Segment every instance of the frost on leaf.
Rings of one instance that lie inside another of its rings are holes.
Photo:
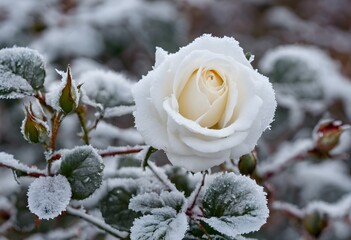
[[[154,240],[162,239],[166,239],[179,240],[183,239],[188,228],[188,223],[187,218],[184,212],[177,214],[176,210],[170,207],[163,207],[165,208],[156,209],[152,210],[151,215],[147,215],[135,220],[131,229],[131,240],[141,240],[156,239]]]
[[[124,75],[116,73],[111,71],[109,72],[97,70],[87,72],[80,77],[80,83],[83,83],[82,88],[86,96],[92,101],[96,103],[102,104],[103,108],[110,108],[115,107],[122,104],[130,104],[134,101],[131,92],[132,82],[126,79]]]
[[[227,174],[223,174],[215,178],[206,191],[203,200],[204,217],[200,219],[207,223],[215,230],[228,236],[233,237],[237,236],[237,235],[259,230],[262,225],[266,222],[269,212],[265,195],[263,188],[259,186],[250,178],[232,173]]]
[[[71,185],[72,191],[72,198],[81,200],[86,198],[90,196],[94,191],[100,187],[102,180],[102,173],[104,166],[100,155],[96,151],[93,147],[89,146],[80,146],[82,147],[77,147],[63,155],[61,167],[61,174],[66,176]]]
[[[144,214],[146,213],[150,213],[153,211],[152,210],[166,207],[170,207],[177,211],[175,212],[180,212],[185,202],[185,199],[183,194],[179,192],[170,192],[164,191],[160,194],[157,194],[153,192],[149,193],[146,193],[138,195],[131,199],[129,206],[129,208],[137,212],[140,212]]]
[[[13,99],[22,98],[27,95],[31,95],[35,89],[39,89],[43,86],[45,78],[46,73],[44,67],[44,61],[41,55],[36,51],[28,48],[18,47],[14,47],[12,48],[6,48],[0,50],[0,99]]]
[[[138,185],[131,179],[129,181],[130,183],[123,186],[118,186],[112,189],[104,198],[101,202],[100,209],[105,222],[120,230],[129,231],[132,224],[135,219],[141,215],[127,208],[132,197],[137,194],[138,189]]]
[[[41,219],[51,219],[57,217],[61,212],[65,210],[70,201],[71,197],[71,188],[69,183],[65,177],[61,175],[50,177],[41,177],[35,180],[30,186],[28,192],[28,206],[31,212],[37,215]]]

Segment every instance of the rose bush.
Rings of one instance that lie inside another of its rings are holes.
[[[169,54],[160,48],[156,49],[156,62],[154,68],[134,86],[133,91],[136,107],[134,114],[136,127],[144,138],[146,143],[154,147],[165,151],[170,161],[175,165],[181,166],[191,171],[201,171],[217,165],[231,158],[235,159],[249,152],[253,149],[262,133],[272,121],[276,105],[275,96],[271,84],[266,77],[260,74],[253,68],[236,40],[228,37],[219,38],[208,35],[203,35],[173,54]]]

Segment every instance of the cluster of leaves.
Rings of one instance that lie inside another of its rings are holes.
[[[42,56],[36,51],[26,48],[0,49],[0,99],[23,99],[27,102],[25,108],[25,118],[22,124],[22,136],[30,143],[43,145],[47,165],[44,170],[22,164],[11,155],[4,153],[0,153],[0,165],[13,169],[17,178],[27,177],[34,178],[28,189],[28,208],[40,219],[54,219],[64,212],[81,217],[116,237],[139,240],[148,239],[244,239],[241,235],[259,230],[268,217],[268,209],[264,190],[250,178],[232,173],[206,175],[206,173],[195,175],[177,167],[168,166],[158,167],[147,160],[155,150],[146,146],[138,146],[134,148],[122,147],[118,148],[110,147],[104,150],[98,150],[89,144],[89,134],[106,115],[119,116],[129,112],[134,108],[120,104],[131,104],[130,85],[121,75],[96,71],[82,77],[85,85],[89,84],[90,78],[98,79],[93,87],[76,84],[68,65],[67,72],[56,71],[62,76],[61,83],[54,90],[47,92],[44,87],[45,67]],[[77,114],[82,130],[82,140],[87,145],[77,146],[72,149],[56,149],[56,139],[61,124],[67,115]],[[84,207],[90,210],[99,209],[104,220],[87,215],[83,210],[75,211],[76,207]],[[88,126],[87,112],[88,107],[95,109],[97,118]],[[122,88],[118,97],[113,96],[111,87],[113,82]],[[105,161],[115,161],[114,169],[104,171]],[[122,154],[136,154],[134,157],[120,157]],[[99,90],[104,91],[108,97],[98,94]]]

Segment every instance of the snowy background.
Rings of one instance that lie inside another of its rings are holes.
[[[152,68],[156,45],[172,53],[204,33],[210,33],[217,36],[234,36],[245,51],[255,54],[254,67],[271,78],[276,91],[279,107],[276,114],[276,121],[272,126],[272,131],[267,133],[259,144],[260,171],[264,173],[284,162],[288,155],[309,146],[312,130],[321,117],[330,117],[351,125],[351,1],[345,0],[134,0],[0,0],[0,47],[25,46],[38,50],[46,59],[48,72],[45,84],[49,87],[61,78],[53,69],[64,70],[71,63],[73,78],[80,82],[88,82],[95,76],[99,76],[99,70],[112,70],[103,78],[107,81],[119,72],[127,76],[130,81],[118,83],[126,89]],[[318,161],[303,161],[293,165],[287,170],[269,180],[275,192],[275,199],[293,204],[303,212],[316,206],[307,204],[320,199],[326,204],[337,203],[335,208],[320,207],[335,212],[350,212],[351,172],[350,157],[343,154],[350,153],[351,134],[345,132],[338,147],[333,153],[343,155],[338,159]],[[6,230],[8,239],[49,239],[51,229],[67,228],[74,220],[69,217],[38,223],[27,207],[26,195],[27,187],[21,188],[14,179],[11,170],[0,169],[0,240],[2,229],[10,216],[16,216],[14,227]],[[5,151],[29,165],[44,166],[41,146],[29,145],[23,138],[19,130],[24,116],[22,103],[18,100],[1,100],[0,105],[0,151]],[[92,132],[92,145],[97,147],[142,144],[141,136],[133,129],[133,119],[131,115],[120,117],[112,109],[108,120],[100,123],[96,131]],[[283,212],[273,211],[267,224],[254,237],[261,239],[300,239],[303,235],[301,228]],[[58,148],[69,148],[84,144],[77,135],[79,125],[76,116],[70,116],[63,122],[58,139]],[[350,215],[336,214],[336,220],[329,224],[321,239],[351,239]],[[112,87],[108,89],[101,89],[101,96],[94,96],[108,106],[105,96],[112,96],[117,92],[125,105],[132,104],[132,99],[127,90]],[[94,86],[86,84],[84,88],[87,94],[94,94]],[[13,214],[10,205],[16,205],[17,212]],[[160,162],[164,162],[164,155],[159,155]],[[57,239],[52,231],[52,239]],[[133,109],[124,109],[127,113]],[[282,205],[276,204],[278,210]]]

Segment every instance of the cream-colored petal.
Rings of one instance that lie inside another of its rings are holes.
[[[207,97],[199,88],[197,83],[198,83],[200,75],[197,73],[200,71],[195,71],[191,76],[188,81],[178,99],[179,109],[179,113],[186,118],[194,121],[207,112],[210,107],[210,104]]]
[[[225,108],[227,99],[227,96],[226,91],[225,93],[218,97],[210,107],[207,112],[197,119],[196,120],[197,123],[203,127],[212,128],[218,128],[216,126],[223,114],[223,112]]]

